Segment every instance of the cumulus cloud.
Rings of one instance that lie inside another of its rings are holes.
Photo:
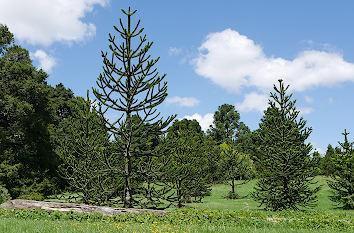
[[[166,103],[167,104],[178,104],[179,106],[186,107],[192,107],[198,105],[200,101],[197,99],[193,97],[184,97],[174,96],[176,97],[167,98]]]
[[[256,110],[262,113],[268,106],[268,96],[264,94],[259,94],[255,92],[251,92],[253,93],[246,94],[244,99],[243,102],[239,103],[236,104],[236,109],[241,112],[248,112]]]
[[[77,42],[82,41],[86,38],[95,35],[96,27],[91,23],[83,21],[87,13],[92,12],[95,5],[105,6],[109,0],[49,0],[51,1],[45,0],[2,0],[0,4],[0,23],[5,24],[9,27],[10,31],[13,32],[17,39],[33,44],[38,44],[48,46],[57,41],[62,42]]]
[[[41,68],[48,73],[51,73],[52,69],[56,64],[56,62],[54,58],[50,56],[45,52],[42,50],[38,50],[31,56],[35,59],[33,60],[38,60],[39,64],[39,68]]]
[[[183,117],[184,118],[189,120],[193,120],[194,119],[198,121],[203,131],[206,131],[213,122],[213,114],[211,113],[206,114],[203,116],[197,113],[194,114],[188,117],[188,115]]]
[[[301,91],[320,86],[329,86],[347,81],[354,81],[354,64],[344,60],[342,54],[333,51],[333,52],[315,50],[308,50],[300,52],[295,58],[291,60],[279,57],[267,56],[264,52],[262,47],[246,36],[230,29],[219,32],[208,34],[205,42],[199,47],[199,54],[194,60],[195,72],[231,92],[240,92],[243,87],[255,87],[262,92],[269,91],[276,80],[281,78],[285,80],[286,84],[290,84],[290,88],[295,91]]]

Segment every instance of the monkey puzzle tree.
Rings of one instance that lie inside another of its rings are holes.
[[[128,11],[122,10],[123,14],[128,18],[125,26],[120,18],[120,27],[113,26],[121,41],[120,45],[115,35],[109,34],[109,48],[110,52],[102,52],[103,64],[103,71],[99,76],[97,82],[99,89],[93,89],[95,95],[99,102],[99,111],[102,116],[107,115],[111,109],[120,115],[116,118],[111,117],[105,122],[109,131],[117,142],[117,149],[123,156],[123,171],[118,167],[111,167],[112,171],[122,173],[124,177],[124,190],[123,199],[124,207],[132,207],[134,202],[133,194],[135,196],[137,190],[132,186],[133,178],[139,170],[139,160],[145,156],[149,156],[137,149],[142,136],[141,131],[144,127],[145,122],[153,126],[161,132],[176,116],[170,116],[165,120],[159,117],[156,107],[164,101],[167,96],[167,83],[163,81],[166,75],[160,76],[155,66],[159,59],[152,59],[148,52],[153,43],[147,42],[146,35],[142,35],[144,29],[139,27],[140,19],[133,27],[132,22],[132,17],[137,12],[128,9]],[[145,175],[140,173],[141,177]]]
[[[108,148],[108,135],[103,120],[93,107],[94,102],[91,101],[88,96],[86,100],[80,97],[74,99],[72,105],[73,115],[62,121],[60,125],[62,129],[58,136],[58,140],[60,144],[57,148],[57,152],[60,158],[62,163],[59,167],[59,171],[63,178],[66,179],[71,189],[76,192],[80,193],[83,202],[89,204],[106,204],[112,196],[112,192],[110,186],[115,185],[113,178],[113,174],[109,173],[105,162],[108,158],[107,154]]]
[[[199,124],[196,120],[192,120],[182,119],[184,120],[174,122],[170,128],[169,126],[167,137],[166,136],[167,141],[171,146],[171,150],[163,157],[167,162],[165,163],[163,175],[165,180],[176,190],[177,198],[177,207],[181,209],[183,201],[187,201],[192,197],[201,199],[210,193],[209,186],[207,183],[208,177],[208,170],[207,166],[208,164],[207,157],[204,156],[204,142],[203,133]]]
[[[347,137],[349,133],[344,130],[344,143],[339,142],[340,146],[342,147],[342,151],[332,156],[333,169],[333,173],[331,175],[332,180],[328,180],[328,186],[332,189],[333,195],[329,198],[340,206],[346,209],[354,209],[354,157],[353,142],[349,142]]]
[[[260,124],[260,131],[256,134],[260,143],[258,147],[258,152],[255,158],[255,164],[260,178],[253,194],[254,199],[259,202],[261,206],[264,205],[266,209],[274,210],[295,209],[296,211],[300,207],[306,207],[312,205],[317,200],[315,195],[319,188],[312,189],[309,185],[311,184],[316,171],[316,161],[311,158],[310,154],[312,147],[310,143],[305,143],[313,129],[306,127],[306,122],[302,117],[298,120],[299,111],[297,111],[295,106],[296,100],[291,100],[292,94],[288,95],[286,93],[289,86],[285,87],[283,81],[279,79],[279,87],[274,86],[275,93],[271,93],[268,108],[265,112]]]
[[[236,199],[240,197],[236,191],[236,187],[240,185],[244,184],[249,181],[252,176],[253,168],[253,162],[247,154],[242,153],[238,151],[234,142],[229,141],[220,145],[222,151],[221,156],[220,167],[222,174],[222,180],[229,184],[231,187],[231,191],[228,193],[227,198]]]

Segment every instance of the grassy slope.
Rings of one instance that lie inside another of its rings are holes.
[[[215,209],[222,210],[226,209],[231,210],[252,210],[259,209],[258,203],[251,199],[249,195],[256,183],[256,180],[253,180],[243,185],[238,187],[237,193],[243,198],[235,200],[226,199],[224,198],[231,189],[231,186],[220,184],[214,185],[212,191],[212,195],[203,199],[203,203],[190,204],[192,206],[197,208],[206,209]],[[321,189],[318,194],[318,201],[317,205],[313,210],[338,211],[342,211],[335,208],[334,203],[329,200],[330,190],[326,182],[327,178],[321,176],[317,176],[315,180],[317,182],[316,186],[321,186]]]

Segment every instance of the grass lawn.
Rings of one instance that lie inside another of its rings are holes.
[[[317,207],[312,210],[304,211],[293,211],[269,212],[259,209],[257,204],[247,196],[255,184],[255,180],[239,187],[238,192],[243,198],[236,200],[230,200],[224,198],[230,189],[230,186],[218,184],[213,186],[212,195],[204,199],[202,203],[196,203],[188,204],[188,208],[177,210],[170,209],[171,213],[166,216],[144,215],[123,215],[115,217],[104,217],[100,215],[77,214],[39,211],[8,211],[0,210],[0,232],[354,232],[354,214],[352,210],[345,210],[335,209],[333,204],[328,197],[330,193],[324,177],[317,177],[318,185],[324,185],[318,195],[319,199]]]
[[[243,198],[235,200],[232,200],[224,198],[231,189],[231,186],[220,184],[213,185],[212,191],[212,195],[207,197],[203,199],[203,203],[188,204],[191,206],[202,209],[225,210],[260,210],[258,203],[250,198],[249,193],[253,191],[253,187],[256,185],[256,180],[253,180],[245,184],[237,187],[238,188],[237,193]],[[321,176],[317,176],[314,180],[318,183],[314,186],[321,186],[321,189],[318,194],[318,199],[317,206],[313,210],[337,211],[341,212],[342,210],[336,208],[333,202],[329,200],[330,193],[330,189],[327,184],[326,181],[328,178]]]

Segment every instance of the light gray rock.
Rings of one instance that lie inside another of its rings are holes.
[[[54,211],[70,212],[70,211],[74,212],[83,213],[100,213],[104,215],[112,215],[128,213],[139,213],[137,214],[151,213],[161,215],[166,215],[167,213],[166,211],[158,210],[143,209],[125,208],[116,208],[100,206],[93,206],[84,204],[66,203],[48,202],[28,200],[16,199],[14,200],[10,200],[0,205],[0,208],[7,209],[20,209],[25,210],[38,209]]]

